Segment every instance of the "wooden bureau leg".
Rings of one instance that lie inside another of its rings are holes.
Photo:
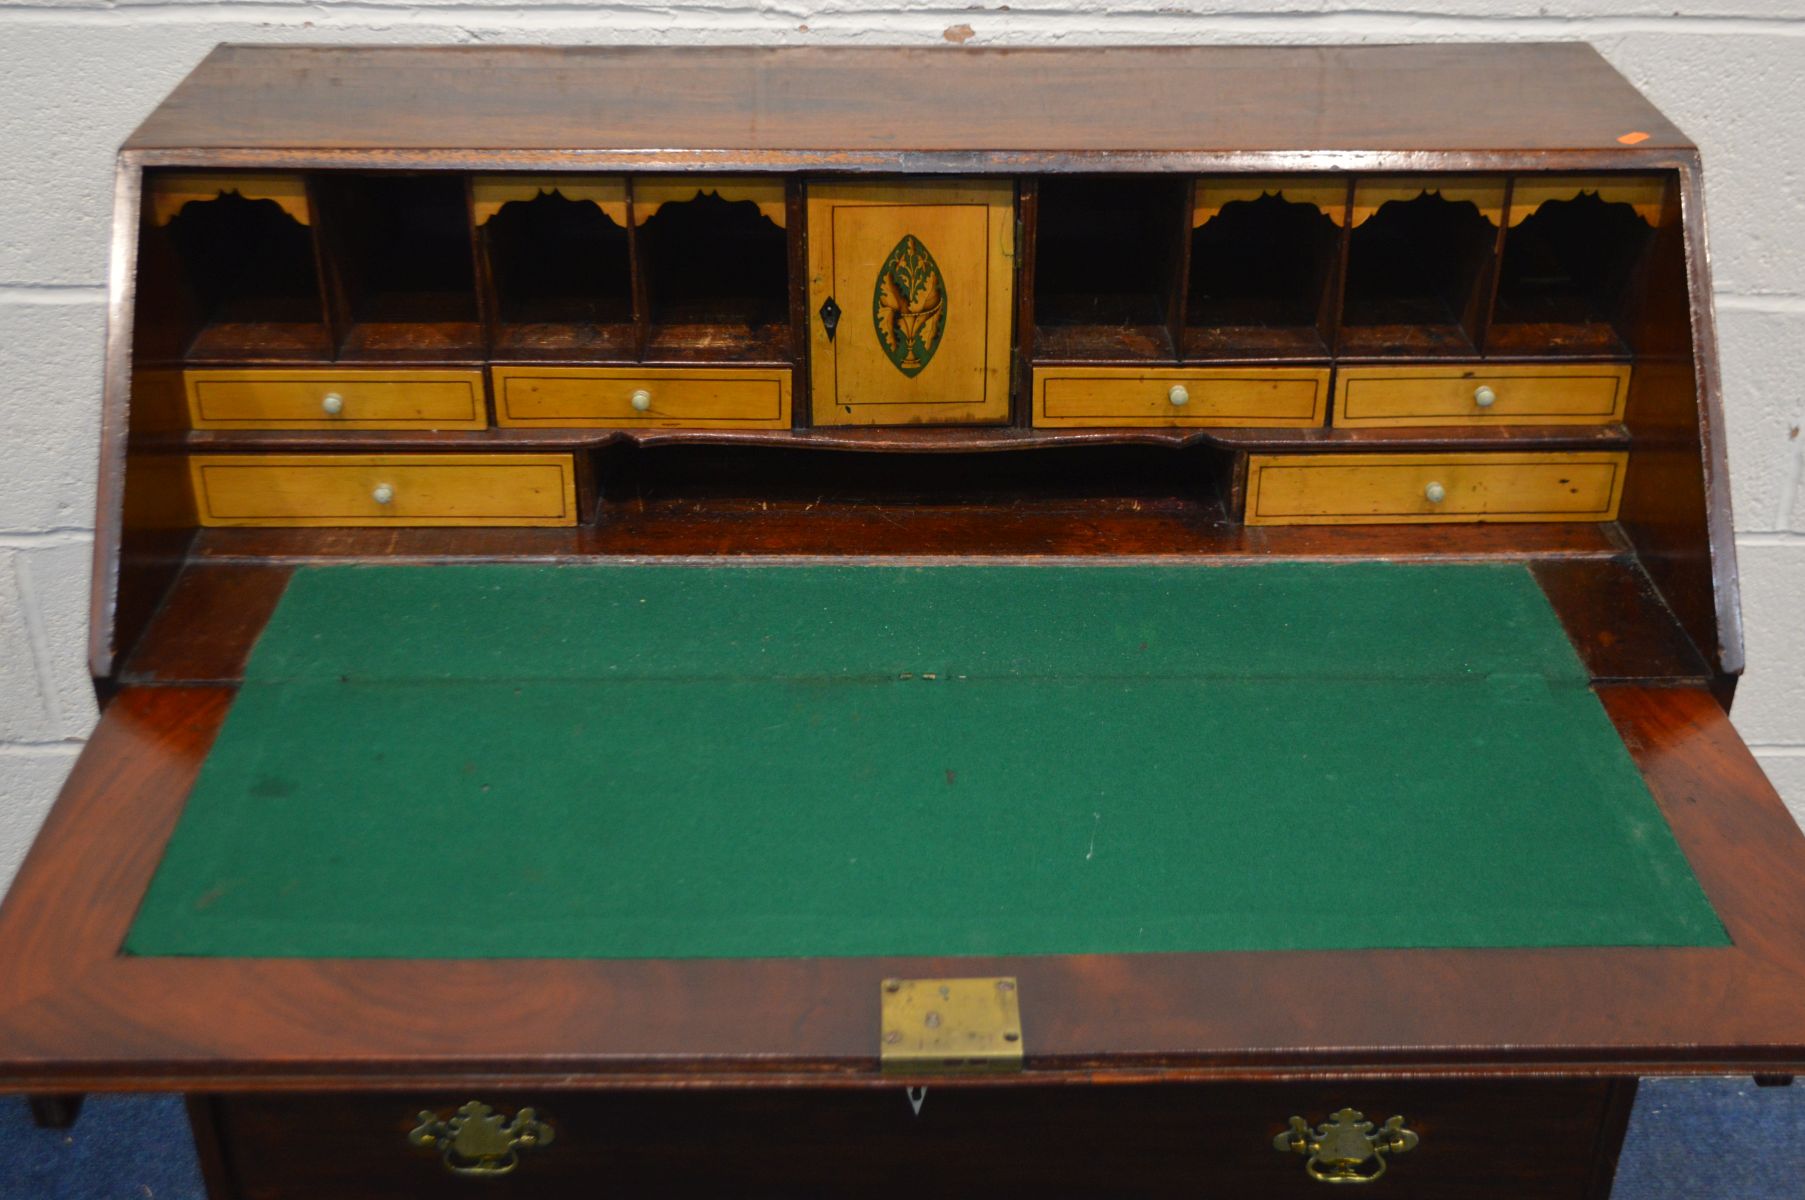
[[[206,1194],[212,1200],[227,1200],[239,1194],[233,1183],[219,1129],[216,1103],[213,1097],[191,1094],[185,1097],[186,1107]]]
[[[67,1129],[73,1126],[79,1115],[84,1097],[79,1094],[67,1095],[31,1095],[27,1098],[32,1120],[37,1127],[47,1129]]]
[[[1588,1195],[1591,1200],[1609,1200],[1638,1087],[1638,1078],[1613,1080],[1593,1159],[1593,1177]]]

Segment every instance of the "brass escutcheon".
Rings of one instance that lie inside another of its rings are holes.
[[[439,1151],[445,1167],[455,1174],[492,1177],[508,1174],[518,1166],[521,1150],[551,1144],[555,1133],[551,1125],[537,1119],[534,1108],[522,1108],[511,1120],[495,1112],[489,1105],[473,1100],[462,1105],[450,1119],[441,1119],[438,1113],[429,1110],[418,1113],[419,1125],[408,1133],[408,1141],[416,1147]]]
[[[1345,1108],[1333,1114],[1328,1122],[1312,1130],[1303,1117],[1291,1116],[1287,1128],[1272,1139],[1275,1150],[1306,1156],[1305,1171],[1312,1179],[1329,1184],[1364,1184],[1374,1182],[1384,1174],[1388,1167],[1387,1154],[1403,1154],[1418,1146],[1419,1135],[1405,1128],[1403,1116],[1393,1116],[1377,1128],[1357,1110]]]

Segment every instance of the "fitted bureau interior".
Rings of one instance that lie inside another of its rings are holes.
[[[784,177],[697,178],[344,173],[281,175],[152,171],[140,264],[144,296],[181,300],[172,322],[153,312],[145,325],[179,327],[149,357],[184,360],[561,360],[580,362],[795,362],[801,325],[820,318],[797,301],[802,230],[787,212],[808,181]],[[1608,357],[1633,354],[1635,299],[1649,287],[1648,258],[1671,180],[1641,173],[1627,176],[1284,177],[1050,176],[1017,179],[1020,257],[1033,263],[1019,341],[1035,361],[1110,364],[1480,356]]]
[[[798,514],[874,506],[1180,518],[1199,530],[1284,525],[1613,524],[1635,487],[1639,389],[1674,389],[1671,304],[1649,299],[1686,293],[1675,176],[1668,174],[1055,174],[928,181],[770,175],[152,170],[146,173],[134,333],[133,492],[151,478],[180,480],[185,499],[158,514],[163,528],[598,525],[625,515],[793,506]]]

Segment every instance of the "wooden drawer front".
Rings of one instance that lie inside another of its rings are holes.
[[[365,371],[272,369],[268,370],[191,370],[184,373],[191,425],[197,429],[474,429],[487,427],[481,370],[445,370]]]
[[[1628,364],[1568,365],[1389,367],[1342,367],[1337,376],[1335,424],[1349,427],[1381,427],[1496,424],[1585,425],[1608,424],[1622,420],[1630,373]]]
[[[791,372],[787,369],[604,369],[540,367],[496,367],[492,369],[496,393],[497,419],[501,426],[566,427],[723,427],[783,430],[791,425]]]
[[[1472,522],[1476,521],[1601,521],[1615,519],[1628,456],[1620,451],[1577,453],[1456,453],[1399,455],[1251,455],[1248,468],[1246,520],[1249,525]]]
[[[1203,427],[1215,426],[1308,427],[1323,425],[1329,386],[1329,369],[1295,368],[1196,370],[1154,370],[1130,368],[1049,368],[1034,371],[1034,425],[1044,427],[1124,426]]]
[[[507,455],[208,455],[189,459],[199,523],[208,526],[258,525],[267,526],[526,526],[575,524],[574,460],[567,454],[511,454]]]
[[[918,1116],[900,1085],[858,1090],[632,1089],[609,1093],[496,1093],[223,1098],[207,1103],[239,1195],[268,1200],[466,1197],[476,1192],[541,1200],[606,1195],[791,1196],[1048,1195],[1220,1196],[1248,1200],[1328,1194],[1305,1174],[1305,1159],[1272,1145],[1294,1114],[1318,1127],[1344,1106],[1356,1108],[1376,1125],[1397,1114],[1421,1141],[1391,1160],[1377,1194],[1409,1200],[1580,1200],[1588,1195],[1595,1151],[1618,1093],[1608,1081],[1505,1083],[1469,1080],[1456,1083],[1347,1082],[1342,1084],[928,1087]],[[423,1111],[443,1120],[475,1098],[509,1121],[525,1106],[553,1129],[550,1142],[522,1150],[513,1172],[486,1180],[454,1175],[435,1152],[408,1144]]]

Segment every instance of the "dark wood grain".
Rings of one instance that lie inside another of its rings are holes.
[[[1394,1159],[1382,1184],[1384,1195],[1423,1200],[1589,1200],[1591,1151],[1611,1113],[1615,1085],[1604,1081],[1514,1081],[1480,1087],[1471,1082],[1363,1081],[1255,1086],[1151,1085],[1106,1088],[1032,1087],[1003,1091],[941,1083],[929,1088],[917,1116],[900,1086],[854,1094],[795,1089],[774,1093],[726,1089],[582,1093],[543,1091],[483,1094],[502,1113],[529,1106],[556,1131],[551,1144],[528,1151],[510,1177],[486,1181],[454,1177],[433,1154],[411,1148],[405,1138],[423,1110],[449,1114],[470,1096],[449,1090],[396,1095],[224,1096],[217,1101],[219,1131],[235,1147],[234,1194],[269,1200],[464,1197],[479,1187],[500,1196],[592,1197],[599,1193],[761,1196],[838,1195],[1228,1196],[1240,1200],[1302,1199],[1325,1189],[1304,1177],[1302,1158],[1276,1151],[1271,1142],[1294,1113],[1318,1124],[1341,1107],[1357,1107],[1378,1122],[1399,1114],[1421,1139],[1417,1149]],[[297,1144],[296,1130],[307,1130],[306,1146],[331,1145],[331,1154],[310,1154]],[[1500,1153],[1502,1139],[1534,1152]]]
[[[1639,150],[1686,148],[1687,139],[1587,45],[1471,45],[1054,49],[453,47],[448,49],[221,46],[126,143],[130,150],[359,151],[381,156],[413,150],[544,149],[598,161],[608,151],[704,150],[713,169],[902,166],[920,152],[963,153],[991,169],[1019,167],[1016,155],[1117,155],[1123,150],[1309,151],[1326,167],[1328,154],[1379,151],[1603,151],[1626,158],[1639,152],[1617,142],[1624,133],[1646,132]],[[908,97],[906,119],[898,120],[897,97]]]
[[[1550,559],[1532,563],[1530,568],[1561,619],[1566,632],[1596,682],[1687,680],[1703,685],[1713,673],[1635,559],[1627,556],[1605,563]]]
[[[1718,359],[1711,301],[1711,280],[1703,233],[1703,189],[1695,164],[1681,171],[1678,188],[1672,188],[1650,252],[1650,281],[1629,331],[1637,356],[1624,419],[1636,446],[1633,468],[1626,477],[1620,520],[1650,575],[1715,671],[1730,687],[1743,668],[1743,641]]]
[[[574,556],[615,555],[633,559],[669,556],[818,556],[858,562],[900,556],[924,561],[976,557],[999,560],[1067,555],[1226,562],[1247,556],[1349,559],[1469,559],[1533,557],[1612,557],[1624,549],[1608,527],[1575,523],[1472,526],[1258,527],[1233,526],[1199,505],[1115,503],[1032,505],[963,505],[953,511],[725,500],[675,503],[610,512],[595,525],[564,529],[207,529],[195,540],[194,561],[294,563],[318,558],[422,562],[454,560],[566,561]]]
[[[189,565],[173,585],[137,650],[121,672],[123,680],[133,683],[214,683],[241,679],[249,653],[286,587],[293,567],[273,564],[248,565],[197,563]]]

